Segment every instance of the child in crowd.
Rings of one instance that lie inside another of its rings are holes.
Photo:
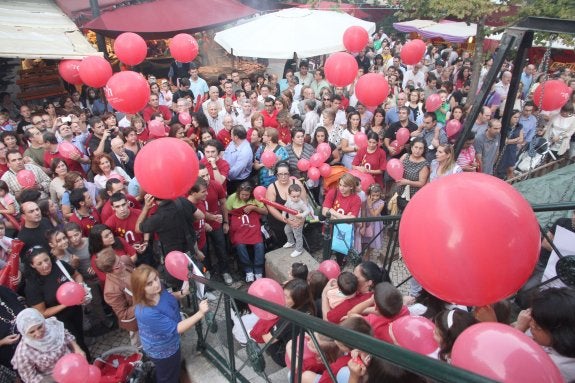
[[[435,112],[437,120],[437,125],[441,127],[445,126],[445,125],[447,118],[447,113],[449,112],[450,108],[449,101],[448,103],[447,98],[448,94],[446,90],[442,89],[438,91],[438,95],[440,96],[442,103],[440,107]]]
[[[10,113],[2,111],[4,112],[0,112],[0,132],[7,131],[13,131],[14,129],[12,125],[10,119],[9,114]]]
[[[288,198],[285,204],[285,207],[298,211],[298,214],[294,216],[290,214],[290,218],[295,218],[302,221],[302,225],[296,228],[293,227],[288,224],[285,225],[284,230],[287,237],[287,241],[283,248],[292,248],[295,244],[295,250],[289,255],[292,257],[297,257],[303,253],[303,223],[308,215],[310,214],[310,210],[305,202],[301,198],[301,187],[296,184],[291,184],[288,189]]]
[[[13,239],[5,236],[6,226],[4,220],[0,219],[0,270],[6,267],[9,256],[9,254]]]
[[[380,221],[363,223],[360,229],[361,241],[362,247],[368,247],[364,254],[363,259],[365,261],[369,261],[373,249],[378,250],[383,248],[382,233],[383,223]],[[380,216],[385,204],[382,198],[383,192],[382,187],[378,184],[371,184],[367,191],[367,199],[363,206],[363,215],[367,217],[376,217]]]
[[[332,289],[327,291],[327,297],[330,308],[332,309],[342,303],[346,300],[355,297],[357,292],[358,286],[358,280],[354,273],[348,271],[344,271],[338,276],[337,283],[338,289]]]
[[[297,278],[307,281],[308,275],[308,269],[307,265],[299,262],[296,262],[292,264],[288,279],[289,280]]]
[[[9,188],[6,182],[0,179],[0,212],[4,217],[4,224],[6,228],[15,229],[14,225],[10,222],[6,216],[8,215],[13,216],[17,221],[20,207],[15,197],[9,192]]]

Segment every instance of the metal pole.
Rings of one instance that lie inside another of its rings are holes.
[[[105,58],[108,59],[108,54],[106,46],[104,37],[100,34],[96,32],[96,37],[98,49],[99,51],[103,52]],[[98,2],[98,0],[90,0],[90,6],[93,18],[96,18],[100,16],[100,10]]]

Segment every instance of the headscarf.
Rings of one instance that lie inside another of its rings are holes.
[[[48,352],[61,349],[64,343],[65,333],[64,324],[55,318],[54,317],[46,319],[43,316],[39,311],[33,308],[26,308],[19,313],[16,318],[16,325],[18,330],[22,336],[22,342],[33,348],[43,352]],[[27,334],[30,329],[34,326],[43,324],[45,328],[45,333],[43,339],[32,339]]]

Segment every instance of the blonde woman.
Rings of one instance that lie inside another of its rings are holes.
[[[452,145],[448,144],[442,144],[438,146],[436,153],[436,159],[432,160],[430,167],[430,182],[431,182],[441,177],[462,172],[462,168],[456,164],[454,156],[454,150]]]

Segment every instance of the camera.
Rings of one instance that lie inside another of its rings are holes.
[[[63,123],[71,123],[72,119],[71,117],[67,116],[65,117],[61,117],[62,124]]]

